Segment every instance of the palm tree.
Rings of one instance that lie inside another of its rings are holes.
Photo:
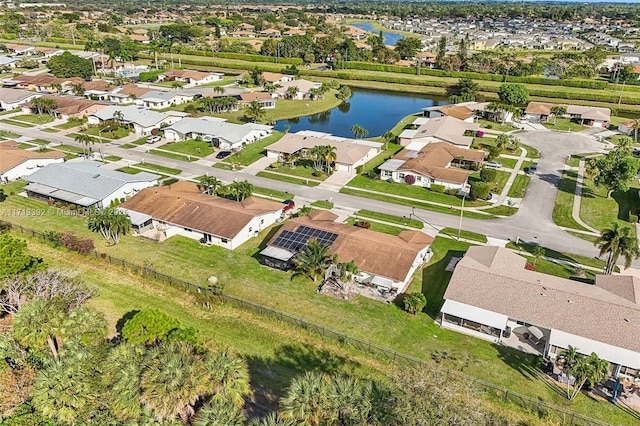
[[[544,248],[540,246],[535,246],[532,253],[534,257],[534,261],[533,266],[535,267],[536,264],[538,259],[544,256],[545,254],[546,253]]]
[[[255,100],[245,106],[244,111],[245,109],[245,115],[251,119],[252,119],[252,122],[255,122],[266,115],[266,112],[263,107],[262,104]]]
[[[633,231],[630,227],[622,227],[619,222],[614,222],[611,228],[603,230],[599,238],[594,244],[600,249],[600,256],[607,254],[607,260],[604,273],[608,275],[612,274],[618,259],[622,255],[625,259],[625,268],[629,268],[633,259],[640,257],[640,250],[638,247],[637,239]]]
[[[273,94],[275,91],[277,87],[276,86],[274,83],[266,83],[264,86],[264,90],[270,94]]]
[[[326,269],[333,263],[337,263],[337,255],[331,256],[328,252],[330,248],[330,244],[320,244],[317,240],[313,238],[307,241],[305,248],[296,254],[293,259],[295,270],[292,275],[292,279],[298,276],[303,276],[311,279],[316,283],[318,275],[324,276]]]
[[[256,419],[251,422],[249,426],[295,426],[298,424],[294,420],[282,418],[278,413],[271,412],[265,417],[260,419]]]
[[[573,400],[588,380],[593,385],[601,382],[606,378],[609,371],[609,362],[598,357],[597,353],[592,353],[587,357],[583,356],[578,359],[574,367],[575,381],[573,391],[569,396],[569,400]]]
[[[282,414],[284,418],[296,421],[296,424],[320,425],[326,414],[329,409],[329,388],[327,379],[324,374],[316,372],[307,372],[301,377],[294,378],[288,390],[286,395],[281,402]]]
[[[358,124],[354,124],[351,128],[351,130],[354,134],[354,137],[357,139],[366,137],[368,134],[368,130]]]
[[[213,88],[213,92],[221,95],[225,93],[225,88],[221,86],[217,86]]]
[[[140,383],[141,375],[145,365],[145,358],[146,350],[144,346],[139,344],[132,344],[124,342],[119,344],[110,351],[107,360],[104,364],[105,368],[102,375],[103,381],[107,392],[105,396],[111,411],[120,421],[138,420],[142,413],[140,401]]]
[[[241,426],[245,425],[246,417],[238,407],[232,403],[217,399],[213,399],[211,402],[207,403],[197,411],[192,423],[193,426]]]
[[[64,325],[65,315],[64,311],[58,306],[54,302],[41,299],[36,299],[22,306],[14,316],[12,326],[12,334],[16,341],[25,347],[38,348],[48,346],[55,360],[59,360],[59,350],[62,344],[62,336],[65,331]]]
[[[637,144],[638,140],[638,130],[640,127],[640,118],[637,118],[632,120],[633,122],[631,129],[632,128],[634,132],[634,140]]]
[[[351,261],[344,263],[340,263],[340,278],[343,282],[348,280],[351,281],[355,275],[358,275],[359,271],[358,267],[352,259]]]
[[[201,186],[205,188],[205,193],[210,195],[214,195],[223,185],[222,181],[213,176],[202,176],[200,179]]]
[[[89,146],[94,144],[95,142],[93,138],[86,134],[82,133],[77,133],[74,139],[74,141],[83,145],[83,153],[86,157],[87,154],[88,156]]]
[[[295,99],[297,96],[299,92],[299,88],[296,86],[291,86],[287,88],[286,93],[287,97],[288,97],[291,99]]]
[[[330,174],[332,167],[331,165],[337,160],[337,146],[327,145],[325,146],[324,147],[324,153],[323,151],[325,162],[326,160],[327,168],[327,174]]]
[[[387,150],[388,148],[389,143],[392,142],[396,140],[396,135],[392,132],[388,130],[384,133],[383,133],[382,137],[385,141],[384,149]]]
[[[344,102],[346,99],[350,98],[352,93],[350,88],[347,86],[340,86],[335,96]]]
[[[115,110],[113,114],[113,121],[119,126],[121,125],[124,119],[124,115],[122,111],[118,110]]]
[[[555,106],[550,109],[550,113],[554,116],[554,126],[556,125],[558,116],[563,116],[568,113],[567,112],[567,108],[564,106]]]

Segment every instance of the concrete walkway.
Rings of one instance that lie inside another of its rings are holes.
[[[576,185],[575,192],[572,209],[572,216],[575,221],[584,228],[589,230],[597,235],[601,235],[599,231],[585,223],[580,217],[581,200],[582,196],[584,175],[585,169],[585,163],[584,159],[580,159],[577,175]]]

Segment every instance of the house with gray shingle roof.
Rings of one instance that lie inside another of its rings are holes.
[[[118,113],[122,114],[121,122],[129,124],[133,126],[135,133],[142,135],[150,135],[153,129],[158,129],[162,124],[172,125],[190,114],[177,111],[159,112],[150,110],[140,106],[133,105],[127,106],[109,106],[93,114],[88,116],[88,124],[99,124],[103,122],[115,120]]]
[[[0,109],[5,110],[11,110],[19,108],[20,104],[28,102],[43,95],[26,90],[10,88],[0,88]]]
[[[265,125],[254,123],[248,123],[241,125],[226,122],[226,119],[214,117],[187,117],[164,129],[164,134],[167,139],[177,141],[192,138],[200,137],[211,141],[215,146],[225,150],[233,150],[242,148],[243,144],[247,144],[255,142],[269,136],[272,132],[272,126]]]
[[[99,208],[109,207],[112,201],[130,197],[145,188],[157,185],[158,175],[145,172],[134,174],[129,174],[104,168],[102,163],[91,161],[81,161],[50,164],[31,174],[25,179],[29,182],[25,189],[27,196],[53,202],[60,202],[86,208],[94,207]]]

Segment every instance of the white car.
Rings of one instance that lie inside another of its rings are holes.
[[[147,138],[146,143],[148,144],[152,144],[160,141],[162,137],[155,135]]]
[[[484,163],[485,167],[500,168],[502,167],[502,164],[496,161],[489,161]]]

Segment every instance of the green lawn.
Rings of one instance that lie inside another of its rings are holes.
[[[173,159],[182,161],[189,162],[197,161],[200,157],[192,156],[185,154],[180,154],[172,152],[168,152],[163,150],[152,149],[148,151],[151,154],[160,156]]]
[[[4,120],[0,120],[0,122],[15,126],[27,128],[33,127],[33,125],[29,123],[20,121],[16,121],[11,119],[2,119]]]
[[[22,149],[24,150],[29,149],[36,147],[36,145],[30,143],[26,143],[25,142],[21,143],[18,143],[17,148]]]
[[[276,142],[285,134],[274,130],[273,134],[257,142],[246,145],[242,150],[224,159],[223,162],[230,163],[234,163],[246,166],[266,156],[266,146]]]
[[[311,203],[311,206],[326,209],[332,209],[334,206],[335,205],[331,202],[323,200],[318,200]]]
[[[527,151],[527,155],[526,153],[527,158],[535,159],[539,159],[540,157],[540,153],[537,149],[525,144],[520,143],[519,146],[523,148]]]
[[[94,127],[89,127],[85,130],[81,132],[90,136],[101,137],[107,139],[120,139],[129,135],[131,129],[126,126],[119,126],[111,130],[99,132],[100,128],[96,126]]]
[[[582,158],[582,155],[576,154],[574,154],[569,157],[569,159],[565,162],[568,166],[573,167],[579,167],[579,163],[581,158]]]
[[[383,223],[376,222],[372,221],[368,221],[367,218],[360,218],[359,216],[357,220],[355,217],[349,217],[346,221],[347,224],[352,225],[359,221],[367,221],[370,225],[370,229],[378,232],[393,235],[398,235],[406,229],[395,226]]]
[[[62,145],[57,146],[54,148],[64,151],[72,152],[73,153],[80,154],[84,153],[84,152],[83,148],[75,147],[77,146],[66,145],[62,144]]]
[[[183,170],[163,166],[151,163],[145,162],[143,163],[138,163],[133,166],[138,167],[146,169],[165,174],[170,175],[179,175]]]
[[[508,192],[507,196],[515,198],[522,198],[526,192],[526,189],[531,181],[531,177],[526,175],[522,175],[518,174]]]
[[[499,170],[496,170],[496,180],[492,182],[487,183],[491,192],[496,194],[500,194],[504,188],[508,179],[510,175],[510,172],[503,171]],[[469,177],[469,183],[476,181],[480,181],[480,172],[479,171],[472,173]]]
[[[22,135],[16,134],[16,133],[4,130],[0,130],[0,138],[5,139],[15,139],[20,137]]]
[[[63,130],[68,129],[79,126],[87,122],[86,118],[81,119],[75,118],[70,118],[67,122],[59,125],[54,126],[58,129],[62,129]]]
[[[119,171],[130,174],[137,174],[143,172],[143,170],[127,166],[116,169]]]
[[[499,122],[491,121],[483,119],[480,119],[476,121],[483,128],[500,131],[501,132],[507,132],[511,131],[515,129],[510,123],[503,124]]]
[[[362,174],[366,173],[372,170],[375,170],[388,159],[390,158],[403,148],[400,144],[389,143],[386,150],[384,150],[375,157],[366,163],[363,168]]]
[[[580,216],[583,221],[589,225],[599,230],[611,227],[613,222],[617,221],[624,225],[631,226],[630,221],[631,214],[636,217],[640,209],[640,198],[638,195],[639,186],[636,180],[632,182],[628,191],[614,191],[611,198],[607,198],[607,190],[604,186],[596,187],[591,179],[585,177],[580,212]]]
[[[158,148],[184,154],[190,155],[194,157],[204,157],[209,155],[213,153],[214,149],[211,144],[203,141],[197,141],[194,139],[184,141],[164,144],[158,147]]]
[[[360,210],[356,213],[358,217],[368,218],[382,221],[395,224],[402,225],[418,229],[422,229],[424,227],[424,223],[419,220],[391,215],[367,210]]]
[[[253,193],[261,195],[270,199],[282,201],[294,198],[294,195],[287,192],[283,192],[267,188],[263,188],[254,186],[253,189]]]
[[[124,144],[120,145],[121,148],[126,149],[131,149],[136,147],[136,145],[130,144]]]
[[[544,247],[543,248],[545,252],[544,256],[556,259],[584,265],[600,269],[604,269],[606,262],[590,257],[560,252]],[[523,243],[517,244],[510,242],[507,245],[508,248],[519,249],[532,255],[536,245]]]
[[[394,197],[385,194],[377,193],[373,193],[361,191],[354,188],[344,187],[339,191],[341,193],[387,202],[391,202],[395,204],[443,213],[460,216],[460,208],[447,207],[416,201]],[[492,219],[495,217],[491,214],[483,214],[471,211],[465,211],[464,216],[466,217],[480,219]],[[407,209],[407,214],[409,214],[409,209]]]
[[[149,137],[150,136],[147,136],[140,138],[130,143],[137,146],[146,144],[146,142]]]
[[[49,127],[47,128],[41,129],[41,131],[48,133],[57,133],[61,130],[54,128]]]
[[[464,230],[460,230],[460,237],[464,239],[469,240],[476,241],[482,243],[487,243],[487,238],[485,235],[469,231]],[[452,228],[443,228],[439,233],[442,234],[457,238],[459,233],[458,229]]]
[[[564,118],[558,118],[556,124],[554,119],[550,119],[549,122],[543,123],[543,126],[549,129],[560,131],[564,131],[579,132],[586,129],[588,127],[583,125],[573,122],[568,119]]]
[[[577,172],[573,171],[565,170],[560,181],[554,208],[552,215],[553,220],[556,225],[568,228],[587,231],[588,230],[573,219],[572,212],[575,195]]]
[[[109,161],[114,162],[118,161],[122,159],[122,157],[110,155],[111,156],[105,156],[105,160]]]
[[[516,165],[518,160],[516,159],[507,158],[503,157],[501,157],[496,160],[501,163],[503,167],[513,169]]]
[[[35,114],[25,114],[12,117],[12,120],[16,120],[36,125],[46,124],[51,122],[55,119],[53,115],[47,114],[41,114],[43,115]]]
[[[502,216],[510,216],[515,214],[518,210],[517,208],[509,206],[500,205],[500,206],[495,207],[483,210],[484,212],[495,215]],[[465,216],[469,215],[465,212]]]
[[[328,176],[323,172],[318,176],[313,176],[316,171],[313,166],[313,162],[309,160],[299,160],[297,165],[293,168],[288,165],[284,165],[280,164],[277,168],[267,168],[266,171],[271,171],[285,174],[301,178],[310,179],[320,181],[324,181]]]
[[[255,175],[259,177],[263,177],[284,182],[305,186],[313,187],[319,185],[320,182],[315,181],[286,175],[282,175],[265,171],[261,171]]]
[[[346,186],[357,188],[366,189],[393,195],[413,198],[419,200],[434,202],[455,206],[460,206],[462,203],[462,198],[452,195],[447,195],[442,193],[438,193],[422,187],[400,183],[391,183],[380,180],[373,180],[363,176],[357,176],[349,182]],[[464,205],[471,206],[478,206],[487,205],[488,203],[481,201],[472,201],[466,200]]]

